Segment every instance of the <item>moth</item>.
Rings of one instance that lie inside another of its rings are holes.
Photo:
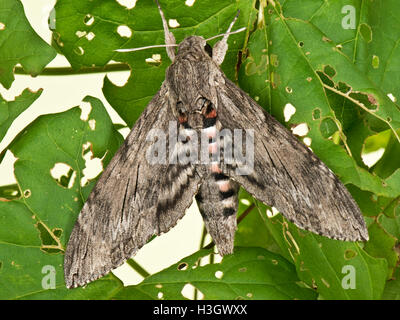
[[[243,30],[231,31],[235,18],[222,38],[212,49],[202,36],[189,36],[177,45],[157,1],[164,28],[167,53],[172,62],[166,71],[165,80],[99,179],[83,207],[70,236],[65,254],[64,267],[66,286],[70,288],[84,285],[101,277],[120,265],[137,252],[154,235],[159,235],[170,230],[182,217],[195,198],[208,231],[221,255],[231,254],[233,250],[239,187],[241,186],[257,199],[276,208],[290,221],[299,227],[330,238],[349,241],[368,241],[368,232],[359,208],[346,188],[328,167],[304,144],[223,74],[220,68],[228,48],[227,42],[229,35]],[[243,135],[226,135],[222,141],[218,133],[225,129],[233,131],[243,130],[254,133],[246,135],[245,144],[253,152],[251,165],[234,157],[230,159],[219,156],[222,150],[232,150]],[[185,161],[178,161],[200,143],[194,136],[207,138],[203,145],[211,161]],[[152,154],[156,140],[154,136],[157,131],[165,132],[165,137],[157,141],[165,143],[168,151],[162,161],[149,161],[148,155]],[[179,139],[171,139],[171,123]]]

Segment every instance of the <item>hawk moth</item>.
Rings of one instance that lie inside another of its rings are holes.
[[[224,75],[219,66],[223,61],[228,48],[227,40],[237,16],[213,48],[201,36],[189,36],[177,46],[157,1],[163,23],[167,53],[172,62],[166,71],[165,81],[135,124],[125,141],[102,174],[83,207],[70,236],[64,259],[65,282],[68,288],[84,285],[99,278],[120,265],[138,251],[151,237],[168,231],[179,221],[195,197],[207,229],[213,239],[220,254],[225,255],[233,252],[239,186],[243,187],[258,200],[275,207],[289,220],[301,228],[335,239],[351,241],[368,240],[368,233],[360,210],[346,188],[326,165],[288,130]],[[205,134],[208,139],[209,154],[214,161],[204,164],[193,162],[183,162],[150,163],[145,155],[155,144],[149,137],[154,127],[167,133],[170,123],[175,124],[180,140],[175,143],[165,139],[173,153],[186,153],[196,142],[193,133]],[[216,133],[224,129],[248,129],[255,133],[252,139],[245,141],[254,147],[252,171],[242,175],[237,169],[241,164],[235,161],[215,162],[216,149],[224,149]]]

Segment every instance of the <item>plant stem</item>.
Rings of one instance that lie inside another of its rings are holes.
[[[129,259],[125,262],[131,267],[138,273],[145,278],[151,275],[150,274],[149,272],[148,272],[133,259]]]
[[[100,67],[84,67],[80,69],[74,69],[70,67],[55,67],[47,68],[43,69],[41,73],[37,76],[51,76],[74,75],[89,74],[109,72],[124,71],[130,71],[130,67],[126,64],[122,63],[116,63],[114,64],[110,64]],[[14,74],[25,75],[31,75],[25,71],[22,67],[16,67],[14,70]]]

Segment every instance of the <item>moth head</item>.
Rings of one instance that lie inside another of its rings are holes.
[[[186,105],[181,101],[177,101],[176,106],[175,112],[179,124],[186,128],[190,128],[199,129],[203,128],[208,127],[215,124],[216,119],[217,115],[217,111],[214,104],[208,99],[204,97],[199,97],[195,103],[191,105]]]
[[[186,38],[179,44],[178,49],[178,55],[184,55],[187,53],[196,54],[196,59],[198,59],[204,56],[208,56],[211,57],[212,55],[212,48],[206,41],[203,37],[199,36],[191,36]]]

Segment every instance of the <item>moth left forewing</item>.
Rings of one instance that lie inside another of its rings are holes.
[[[134,127],[101,176],[81,211],[70,237],[65,255],[64,264],[65,279],[67,287],[81,286],[99,278],[120,265],[146,243],[153,234],[157,235],[167,231],[174,226],[184,214],[186,209],[191,204],[199,186],[201,176],[194,167],[183,167],[179,164],[171,165],[167,163],[150,164],[146,154],[150,147],[154,146],[153,142],[148,139],[151,129],[159,129],[164,133],[168,132],[170,121],[176,122],[169,107],[168,94],[168,86],[164,83],[161,89],[149,104],[136,123]],[[164,141],[168,144],[168,135]]]
[[[334,239],[355,241],[368,239],[368,233],[360,210],[346,188],[327,166],[288,130],[274,118],[267,113],[243,91],[225,77],[225,84],[220,86],[218,93],[218,118],[224,128],[229,128],[233,130],[238,128],[254,130],[254,163],[249,174],[238,173],[239,167],[243,164],[223,165],[223,171],[240,184],[257,199],[271,206],[275,207],[288,219],[300,227]]]

